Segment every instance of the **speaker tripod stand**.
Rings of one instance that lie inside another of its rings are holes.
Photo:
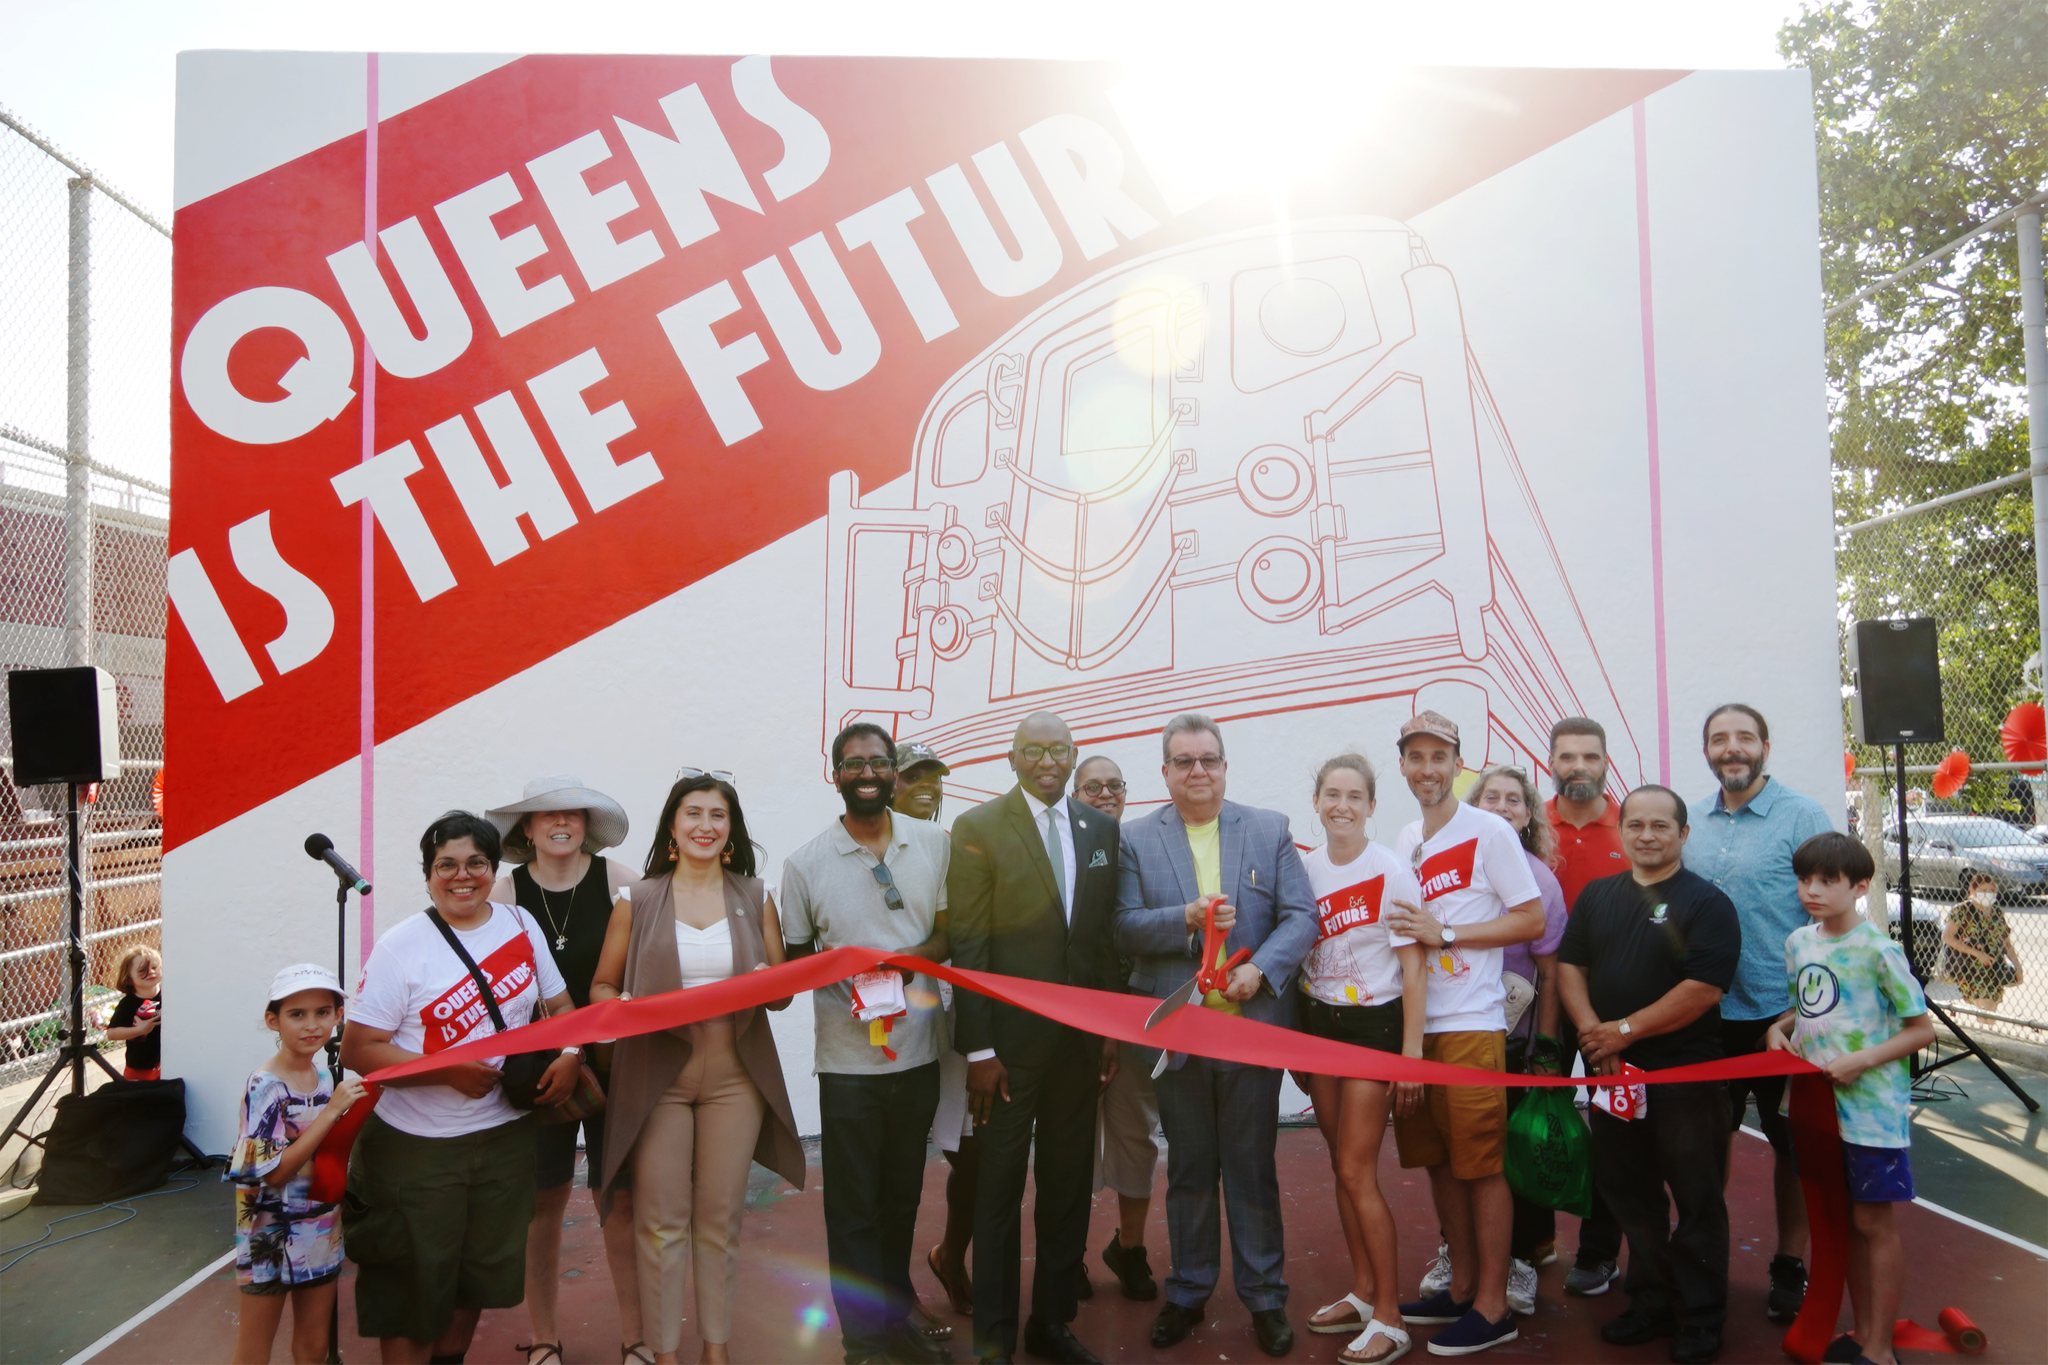
[[[1904,944],[1908,963],[1925,996],[1928,1010],[1953,1034],[1964,1050],[1923,1062],[1921,1054],[1915,1053],[1911,1065],[1911,1075],[1915,1084],[1958,1061],[1974,1056],[2032,1112],[2038,1112],[2041,1106],[2014,1081],[1964,1029],[1948,1010],[1926,993],[1930,968],[1920,947],[1920,936],[1914,915],[1911,888],[1911,860],[1907,813],[1905,745],[1893,744],[1896,773],[1895,801],[1900,862],[1898,885],[1901,920],[1904,926]]]
[[[60,1030],[61,1044],[46,1074],[0,1133],[0,1148],[25,1127],[45,1093],[68,1072],[72,1096],[87,1093],[86,1066],[89,1059],[115,1081],[123,1079],[99,1052],[99,1046],[89,1041],[84,1024],[83,991],[87,962],[82,933],[83,893],[78,782],[69,781],[67,787],[65,864],[68,900],[64,946],[68,971],[68,997]],[[180,1145],[201,1165],[209,1159],[181,1132]],[[46,1146],[46,1134],[23,1134],[29,1147]]]

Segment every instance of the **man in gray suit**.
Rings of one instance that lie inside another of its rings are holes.
[[[1184,714],[1169,722],[1162,733],[1163,775],[1172,804],[1122,825],[1115,944],[1135,962],[1130,987],[1158,999],[1182,989],[1199,967],[1207,897],[1222,895],[1215,922],[1229,931],[1221,958],[1249,948],[1251,959],[1231,971],[1225,989],[1211,993],[1204,1004],[1286,1028],[1296,1024],[1295,973],[1316,938],[1315,901],[1284,815],[1225,801],[1226,766],[1221,732],[1207,716]],[[1160,1115],[1168,1144],[1168,1215],[1171,1264],[1165,1304],[1152,1325],[1151,1342],[1161,1350],[1180,1342],[1200,1320],[1220,1274],[1219,1177],[1229,1216],[1234,1287],[1250,1312],[1261,1349],[1276,1357],[1290,1350],[1294,1335],[1285,1315],[1284,1246],[1275,1158],[1281,1071],[1175,1055],[1157,1082]],[[1135,1048],[1129,1064],[1152,1068],[1158,1052]]]

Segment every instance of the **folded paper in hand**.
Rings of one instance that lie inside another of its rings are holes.
[[[860,1021],[869,1022],[905,1014],[907,1010],[901,975],[892,969],[856,974],[851,981],[852,1012]]]

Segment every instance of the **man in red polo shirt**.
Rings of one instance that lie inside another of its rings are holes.
[[[1549,765],[1556,794],[1545,806],[1545,815],[1554,833],[1557,858],[1555,869],[1568,909],[1574,906],[1581,890],[1592,881],[1628,871],[1631,866],[1621,846],[1618,803],[1605,794],[1608,764],[1604,726],[1588,717],[1566,717],[1552,727]],[[1617,1278],[1622,1233],[1618,1222],[1596,1191],[1590,1216],[1583,1221],[1575,1264],[1564,1276],[1567,1291],[1587,1296],[1604,1294]],[[1569,1017],[1559,1016],[1563,1057],[1574,1056],[1577,1041]]]
[[[1617,804],[1606,796],[1607,762],[1605,731],[1598,721],[1583,717],[1568,717],[1554,724],[1551,734],[1550,770],[1556,794],[1546,805],[1545,814],[1554,832],[1557,855],[1556,872],[1568,910],[1588,882],[1630,869],[1621,845]]]

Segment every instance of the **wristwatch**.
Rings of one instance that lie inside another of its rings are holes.
[[[1454,946],[1457,940],[1456,930],[1448,926],[1444,926],[1441,931],[1443,946]]]
[[[576,1045],[569,1045],[560,1049],[561,1055],[576,1056],[580,1055],[580,1047]]]
[[[1621,1036],[1628,1036],[1632,1034],[1632,1030],[1629,1018],[1625,1017],[1619,1021],[1618,1030]]]

